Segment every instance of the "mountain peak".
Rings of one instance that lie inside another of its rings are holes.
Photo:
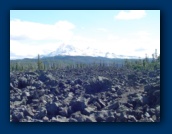
[[[98,49],[89,47],[85,47],[85,49],[81,48],[79,48],[76,46],[68,44],[61,44],[56,50],[52,52],[45,56],[46,57],[61,56],[86,56],[99,57],[114,58],[137,58],[139,57],[131,56],[117,55],[114,53],[102,51]]]

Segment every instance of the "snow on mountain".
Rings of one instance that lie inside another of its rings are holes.
[[[44,57],[62,56],[88,56],[99,57],[114,58],[137,58],[139,57],[131,56],[117,55],[114,53],[104,51],[94,48],[89,47],[85,48],[80,48],[73,45],[69,45],[63,44],[59,46],[56,50],[52,52],[47,55],[43,56]]]
[[[80,55],[81,54],[81,50],[80,49],[76,49],[74,46],[70,45],[65,45],[63,44],[59,46],[56,51],[54,51],[47,55],[48,56],[64,55],[69,55],[73,56]]]

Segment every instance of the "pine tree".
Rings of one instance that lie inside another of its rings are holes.
[[[19,71],[19,67],[18,62],[16,64],[15,71]]]
[[[157,59],[158,62],[160,62],[160,54]]]
[[[43,64],[41,60],[40,61],[40,57],[38,53],[38,59],[37,63],[38,67],[38,70],[42,70],[43,68]]]

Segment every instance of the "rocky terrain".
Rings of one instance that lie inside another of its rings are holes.
[[[128,70],[123,68],[103,67],[86,67],[88,68],[59,69],[52,71],[19,72],[10,72],[10,121],[13,122],[160,122],[160,70],[150,71],[140,71]]]

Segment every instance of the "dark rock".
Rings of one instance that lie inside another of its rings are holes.
[[[47,74],[43,73],[39,76],[39,80],[42,80],[40,81],[45,82],[49,80],[55,80],[55,79],[51,74]]]
[[[133,110],[132,112],[132,116],[133,114],[134,116],[137,120],[140,120],[142,116],[143,112],[144,111],[138,110]]]
[[[84,118],[84,114],[83,116],[80,111],[76,112],[71,115],[71,119],[72,118],[77,120],[77,122],[85,122],[87,120]]]
[[[124,112],[126,112],[130,110],[124,105],[120,105],[116,111],[119,113]]]
[[[42,90],[38,90],[37,93],[39,97],[44,95],[45,93],[45,89],[40,89]]]
[[[62,106],[59,111],[59,114],[63,116],[68,117],[68,108],[66,107],[62,108]]]
[[[71,118],[69,118],[69,122],[78,122],[77,119]]]
[[[128,115],[128,120],[130,120],[132,122],[137,122],[137,119],[132,115]]]
[[[160,105],[156,106],[156,116],[159,117],[160,117]]]
[[[43,82],[39,80],[38,81],[34,81],[32,85],[33,86],[37,88],[42,87],[43,87]]]
[[[73,82],[76,84],[82,85],[82,83],[83,83],[81,79],[77,79]]]
[[[133,104],[129,103],[125,103],[124,105],[129,108],[133,108]]]
[[[23,96],[29,97],[30,95],[31,94],[27,91],[25,91],[22,93],[22,97]]]
[[[28,85],[27,79],[24,77],[20,77],[22,78],[19,78],[18,88],[21,88],[19,89],[24,88]]]
[[[85,116],[84,114],[85,120],[85,122],[97,122],[94,117]]]
[[[98,108],[96,109],[99,110],[101,109],[101,105],[97,102],[94,102],[93,105]]]
[[[148,111],[150,115],[155,115],[156,110],[154,108],[150,108]]]
[[[106,119],[110,117],[114,117],[114,114],[111,112],[107,110],[101,110],[103,111],[98,111],[93,114],[97,122],[101,122],[106,121]]]
[[[57,95],[61,94],[60,93],[59,89],[56,87],[51,87],[50,90],[51,93]]]
[[[44,122],[42,120],[38,119],[33,119],[32,122]]]
[[[115,121],[115,117],[111,116],[106,118],[106,122],[114,122]]]
[[[63,82],[61,81],[59,84],[59,88],[62,88],[63,89],[67,87],[67,85]]]
[[[121,95],[125,92],[123,90],[117,90],[117,95]]]
[[[92,114],[95,110],[96,109],[91,107],[87,107],[83,109],[85,110],[82,111],[82,114],[87,115],[88,115]]]
[[[121,103],[117,101],[112,104],[104,108],[108,110],[109,110],[113,109],[114,110],[118,109],[121,104],[119,104]]]
[[[70,107],[71,106],[73,111],[76,112],[76,111],[80,111],[85,110],[83,109],[87,107],[87,102],[84,98],[80,98],[76,100],[72,100],[70,103]]]
[[[146,78],[144,78],[140,80],[140,83],[143,84],[147,84],[148,82]]]
[[[61,104],[57,102],[50,102],[46,104],[47,115],[51,117],[58,114],[61,106]]]
[[[137,76],[135,74],[132,74],[128,75],[128,80],[137,81]]]
[[[145,115],[145,117],[149,118],[150,117],[149,113],[146,112],[144,115]]]
[[[51,122],[68,122],[67,118],[65,117],[63,117],[59,115],[55,116],[57,117],[52,117]]]
[[[10,90],[14,89],[14,87],[12,83],[10,81]]]
[[[58,68],[55,70],[28,72],[10,72],[10,122],[160,122],[160,70],[149,71],[125,68],[126,67],[99,66],[95,67],[95,66],[90,65],[88,66],[82,66],[82,68],[74,68],[70,67],[66,68]]]
[[[15,122],[19,122],[22,118],[23,120],[24,116],[23,112],[18,111],[14,111],[12,114],[12,121]]]
[[[100,99],[99,98],[97,102],[101,105],[101,109],[102,108],[106,106],[104,102]]]
[[[112,83],[108,78],[100,76],[96,77],[95,77],[91,80],[90,80],[88,85],[85,85],[86,93],[95,93],[104,91],[109,90],[110,90]]]
[[[43,117],[47,116],[47,111],[45,107],[42,107],[38,109],[38,113],[36,113],[34,118],[38,119],[42,119]]]
[[[27,109],[26,107],[25,113],[24,111],[25,116],[33,117],[34,115],[34,114],[29,106]]]
[[[122,88],[121,87],[120,85],[116,85],[115,88],[116,92],[117,91]]]

